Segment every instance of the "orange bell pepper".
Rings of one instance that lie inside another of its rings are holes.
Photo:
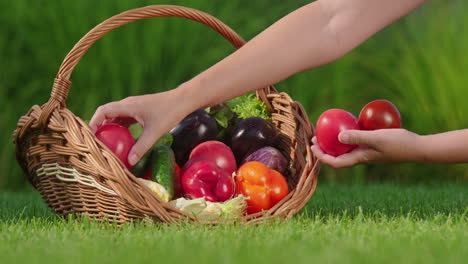
[[[250,214],[255,213],[272,208],[275,204],[284,198],[289,192],[288,185],[284,176],[277,171],[269,168],[261,162],[252,161],[244,164],[239,168],[235,176],[236,188],[236,194],[241,194],[246,197],[250,197],[247,200],[247,213]]]

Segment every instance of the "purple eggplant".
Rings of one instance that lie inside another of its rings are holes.
[[[173,137],[172,149],[174,150],[176,161],[179,166],[182,167],[188,159],[190,153],[194,147],[203,142],[215,139],[218,133],[217,122],[207,114],[204,110],[200,109],[192,113],[186,117],[175,127],[169,132]]]
[[[277,138],[278,134],[275,127],[268,121],[262,118],[258,117],[252,117],[240,121],[232,130],[230,134],[230,140],[229,144],[236,158],[238,163],[242,161],[246,156],[259,149],[263,147],[268,146],[274,145]]]
[[[249,155],[243,160],[242,164],[251,161],[256,161],[260,162],[264,164],[271,169],[273,169],[283,174],[286,170],[288,163],[286,159],[281,152],[277,149],[273,147],[268,146],[260,149],[254,152]]]

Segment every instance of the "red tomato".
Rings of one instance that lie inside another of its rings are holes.
[[[175,163],[174,180],[174,200],[183,196],[183,192],[181,184],[181,168],[177,165],[179,164]]]
[[[358,121],[355,116],[348,112],[340,109],[330,109],[321,114],[317,122],[316,129],[316,134],[317,140],[321,149],[326,153],[335,157],[350,151],[358,146],[354,145],[344,144],[338,141],[338,136],[341,131],[359,129]]]
[[[387,100],[376,100],[367,104],[361,111],[359,117],[359,124],[362,130],[368,130],[385,129],[392,128],[401,128],[401,118],[400,114],[398,110],[394,104]]]
[[[219,141],[206,141],[196,146],[192,151],[189,157],[189,160],[198,160],[203,159],[211,161],[215,163],[219,167],[224,170],[231,175],[235,171],[237,167],[235,158],[233,153],[229,147],[223,143]]]
[[[128,162],[128,155],[131,149],[135,143],[135,141],[130,131],[125,127],[118,124],[113,123],[109,123],[103,125],[98,128],[95,134],[98,139],[103,143],[122,161],[125,166],[129,169],[132,168]]]
[[[269,168],[261,162],[253,161],[246,163],[239,168],[235,177],[236,185],[236,194],[241,194],[246,197],[248,197],[247,202],[247,213],[250,214],[260,212],[263,210],[267,210],[271,208],[285,197],[289,192],[287,182],[283,175],[276,171]]]
[[[141,178],[152,181],[152,169],[153,168],[149,167]]]

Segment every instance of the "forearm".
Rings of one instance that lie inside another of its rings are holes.
[[[423,154],[423,161],[433,163],[468,163],[468,129],[464,129],[462,130],[458,130],[437,134],[431,135],[421,136],[421,142],[420,146],[422,150]]]
[[[247,43],[243,47],[213,66],[190,81],[190,85],[201,87],[206,95],[210,96],[209,104],[216,104],[232,98],[267,86],[278,82],[295,73],[330,62],[338,57],[337,51],[330,47],[336,45],[331,35],[325,31],[329,19],[323,11],[319,2],[315,2],[299,9],[278,21]]]
[[[268,28],[250,41],[243,47],[183,85],[184,93],[195,104],[193,108],[199,108],[207,105],[213,105],[278,82],[296,73],[332,62],[348,52],[385,26],[422,4],[426,0],[320,0],[307,5],[286,16]]]

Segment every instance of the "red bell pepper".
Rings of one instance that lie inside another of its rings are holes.
[[[191,199],[204,197],[206,201],[213,202],[223,202],[231,198],[234,193],[234,183],[231,175],[211,161],[200,159],[202,160],[191,160],[184,166],[181,179],[183,191],[186,196]]]

